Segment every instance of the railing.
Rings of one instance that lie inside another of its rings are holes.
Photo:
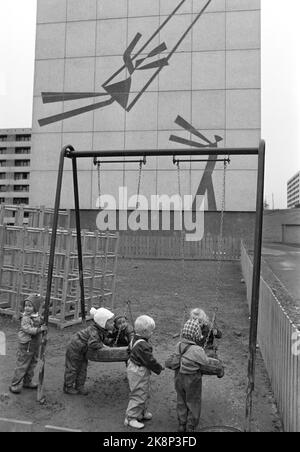
[[[260,304],[258,330],[258,339],[260,348],[272,386],[284,427],[286,432],[300,432],[300,346],[297,347],[297,337],[299,342],[300,334],[299,330],[290,319],[288,314],[278,300],[267,283],[261,277],[260,288]],[[241,249],[241,259],[242,269],[247,289],[247,299],[250,308],[253,265],[249,256],[243,243]]]

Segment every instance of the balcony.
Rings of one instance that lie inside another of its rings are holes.
[[[31,141],[0,141],[0,147],[12,148],[25,147],[31,147]]]

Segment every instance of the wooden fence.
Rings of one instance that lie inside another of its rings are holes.
[[[182,259],[183,257],[188,260],[215,260],[221,258],[224,260],[240,260],[240,239],[229,237],[222,238],[208,234],[204,236],[201,241],[189,242],[185,241],[183,233],[158,233],[154,232],[148,233],[136,233],[120,232],[119,256],[126,258],[147,259]]]
[[[300,334],[299,329],[290,319],[288,314],[278,300],[267,283],[261,277],[260,290],[260,303],[258,333],[258,340],[261,351],[272,386],[284,427],[286,432],[300,432],[300,346],[297,350],[297,337],[299,342]],[[241,259],[242,269],[247,288],[247,297],[250,309],[252,285],[253,264],[249,256],[243,243],[241,249]]]

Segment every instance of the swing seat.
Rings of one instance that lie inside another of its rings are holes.
[[[128,347],[106,347],[96,352],[90,351],[87,352],[87,357],[89,361],[98,362],[127,362],[129,358],[129,356]]]

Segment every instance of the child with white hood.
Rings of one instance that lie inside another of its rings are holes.
[[[88,327],[74,334],[67,348],[65,365],[64,388],[63,387],[65,393],[71,395],[87,395],[88,391],[84,387],[86,379],[88,363],[87,351],[96,352],[110,343],[109,335],[112,331],[114,326],[114,314],[106,308],[102,308],[98,309],[92,308],[90,313],[93,317],[93,323]]]

